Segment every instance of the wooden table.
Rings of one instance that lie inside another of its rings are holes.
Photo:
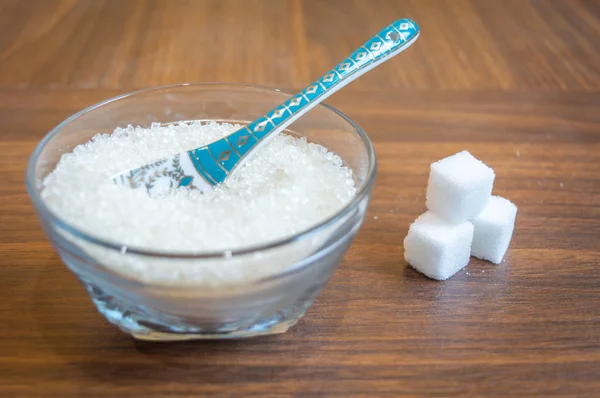
[[[375,0],[369,1],[143,0],[0,0],[0,293],[0,397],[33,397],[336,396],[390,396],[599,397],[600,385],[600,0]],[[82,287],[64,267],[39,228],[23,186],[24,166],[34,146],[52,127],[71,114],[97,101],[138,88],[187,81],[237,81],[300,89],[389,22],[400,17],[411,17],[422,26],[422,39],[406,53],[357,81],[327,101],[357,121],[375,142],[380,168],[372,205],[363,228],[334,277],[303,320],[285,335],[239,341],[154,344],[136,342],[109,325],[94,309]],[[475,260],[447,282],[429,281],[404,262],[402,242],[411,221],[424,210],[424,195],[429,163],[465,148],[497,170],[496,193],[510,198],[520,207],[514,237],[505,261],[498,266]]]

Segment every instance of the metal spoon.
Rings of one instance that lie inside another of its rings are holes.
[[[221,139],[204,146],[124,172],[113,178],[115,182],[135,188],[144,188],[149,192],[154,189],[185,187],[193,188],[204,191],[213,189],[247,161],[261,147],[296,120],[325,99],[365,73],[403,51],[416,41],[420,32],[419,27],[409,19],[401,19],[386,27],[355,51],[347,58],[299,93],[243,128]]]

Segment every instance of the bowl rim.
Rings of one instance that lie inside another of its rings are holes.
[[[41,196],[41,190],[36,183],[35,169],[41,153],[49,142],[67,125],[83,115],[114,102],[141,94],[157,91],[185,87],[219,86],[243,88],[250,88],[292,95],[297,93],[288,90],[253,84],[221,82],[194,82],[155,86],[136,90],[109,98],[89,106],[68,117],[47,133],[37,145],[31,155],[28,162],[25,175],[26,188],[33,205],[42,217],[46,219],[54,228],[58,227],[78,238],[102,247],[106,249],[121,251],[124,245],[98,237],[79,228],[62,219],[47,206]],[[362,128],[342,112],[324,103],[320,103],[317,107],[323,107],[339,116],[354,129],[361,139],[367,152],[368,160],[368,167],[366,177],[350,202],[330,217],[315,225],[296,234],[264,243],[233,250],[226,250],[195,252],[150,250],[131,246],[126,246],[128,254],[152,257],[179,259],[222,259],[225,252],[232,256],[242,256],[286,246],[308,237],[334,223],[355,209],[364,197],[368,195],[375,180],[377,165],[376,155],[372,142]]]

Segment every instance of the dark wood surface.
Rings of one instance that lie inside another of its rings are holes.
[[[342,396],[391,396],[600,397],[600,0],[480,0],[266,1],[0,0],[0,309],[0,397],[33,397]],[[300,89],[390,21],[403,17],[412,17],[422,26],[422,36],[412,49],[349,86],[327,101],[357,121],[374,140],[380,163],[377,185],[367,220],[336,274],[305,317],[285,335],[239,341],[154,344],[136,342],[109,325],[94,309],[85,292],[60,261],[41,232],[26,195],[23,180],[25,164],[36,143],[58,122],[89,104],[141,87],[188,81],[237,81]],[[495,192],[514,201],[520,207],[513,241],[504,263],[498,266],[475,260],[446,283],[427,280],[404,263],[402,243],[410,221],[424,210],[424,195],[429,163],[465,148],[496,169]]]

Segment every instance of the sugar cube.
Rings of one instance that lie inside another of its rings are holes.
[[[408,234],[404,241],[405,259],[413,268],[431,278],[438,280],[446,280],[468,264],[470,258],[471,244],[473,237],[473,225],[469,222],[452,224],[442,219],[430,211],[428,211],[417,218],[410,226]]]
[[[470,220],[484,209],[491,195],[495,175],[493,170],[466,151],[463,151],[438,161],[431,165],[426,197],[426,207],[442,218],[453,223],[460,223]]]
[[[496,264],[501,262],[509,246],[514,227],[517,210],[516,206],[508,200],[499,196],[492,196],[484,210],[471,220],[474,226],[474,234],[471,252],[472,256],[489,261]]]

